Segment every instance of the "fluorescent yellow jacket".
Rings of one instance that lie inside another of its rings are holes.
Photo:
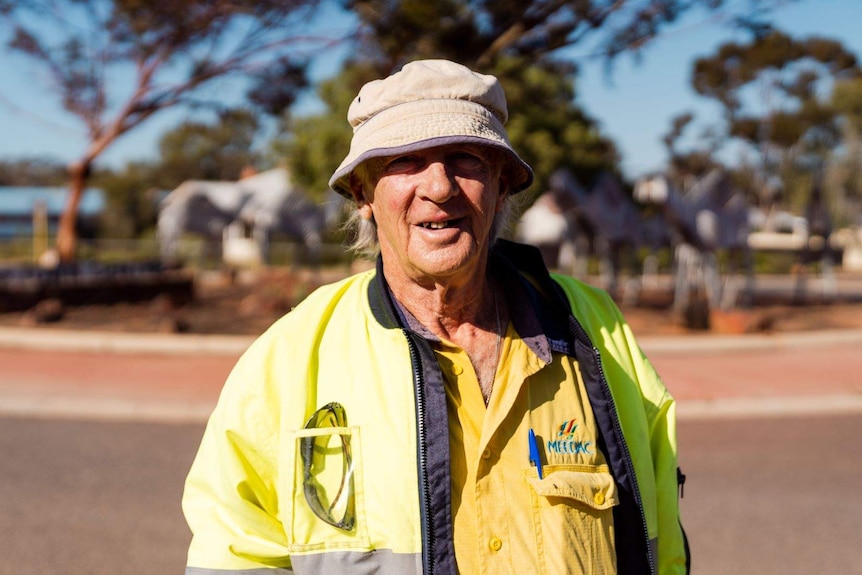
[[[431,345],[405,326],[390,296],[379,268],[319,289],[262,335],[239,360],[223,389],[186,482],[182,506],[193,535],[186,575],[269,573],[377,573],[385,575],[456,575],[452,532],[447,417],[443,377]],[[505,276],[514,327],[519,334],[540,334],[555,352],[576,356],[600,434],[599,445],[605,455],[615,488],[613,513],[618,573],[687,573],[687,548],[678,515],[678,478],[673,400],[636,344],[617,308],[605,293],[566,277],[549,276],[536,249],[499,240],[492,251],[492,269]],[[315,433],[303,428],[314,411],[333,401],[345,406],[346,426],[332,429],[348,438],[352,456],[355,522],[351,529],[340,529],[319,519],[311,510],[303,486],[302,438]]]

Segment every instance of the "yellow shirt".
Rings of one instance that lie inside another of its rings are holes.
[[[455,555],[461,574],[610,574],[616,572],[612,508],[617,502],[615,485],[596,440],[596,426],[575,359],[554,352],[552,364],[546,364],[520,339],[511,324],[504,340],[492,394],[486,409],[475,372],[466,353],[449,341],[434,344],[446,381],[449,424]],[[529,463],[529,429],[535,433],[543,466],[543,479],[539,479],[537,468]]]

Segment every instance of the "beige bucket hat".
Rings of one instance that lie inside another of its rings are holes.
[[[472,143],[492,146],[507,152],[510,158],[511,194],[527,189],[534,179],[532,169],[512,148],[504,127],[508,115],[505,93],[496,77],[477,73],[457,63],[444,60],[421,60],[405,64],[401,70],[384,79],[372,81],[364,85],[348,109],[348,120],[354,130],[349,152],[329,181],[329,187],[343,195],[351,198],[349,177],[353,170],[366,160],[377,157],[396,155],[452,143]]]

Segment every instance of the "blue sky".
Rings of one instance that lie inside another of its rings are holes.
[[[660,139],[669,127],[671,118],[682,111],[693,111],[702,124],[718,116],[718,106],[694,94],[689,85],[690,67],[696,58],[710,54],[718,44],[734,38],[729,30],[713,17],[693,15],[647,46],[639,63],[625,55],[618,61],[610,78],[606,77],[602,65],[589,57],[587,49],[579,46],[572,49],[570,55],[582,67],[577,83],[578,102],[601,126],[603,131],[616,142],[622,154],[624,172],[631,178],[662,167],[667,158]],[[83,130],[74,118],[62,112],[57,101],[46,87],[46,80],[24,61],[10,58],[0,51],[0,158],[46,156],[63,161],[74,160],[86,144]],[[862,3],[858,0],[803,0],[783,3],[779,2],[773,16],[778,27],[797,37],[816,35],[836,38],[862,59]],[[127,161],[154,158],[159,137],[184,117],[180,111],[165,111],[154,117],[116,142],[103,157],[103,162],[118,167]],[[326,19],[332,27],[324,32],[338,34],[338,19]],[[324,75],[329,67],[323,62],[317,70]],[[730,5],[744,5],[746,0],[737,0]]]
[[[645,49],[641,64],[633,63],[631,58],[624,57],[619,61],[609,84],[604,77],[601,65],[584,64],[578,84],[578,99],[588,112],[599,121],[604,131],[613,138],[622,151],[624,172],[630,177],[636,177],[646,172],[662,168],[667,160],[661,137],[669,131],[672,117],[686,110],[694,112],[701,122],[717,119],[720,113],[718,105],[696,94],[690,86],[691,66],[697,58],[710,55],[718,45],[731,40],[745,41],[743,36],[734,37],[729,29],[708,18],[694,18],[672,29]],[[803,0],[781,4],[772,14],[776,26],[795,37],[821,36],[837,39],[862,61],[862,0]]]

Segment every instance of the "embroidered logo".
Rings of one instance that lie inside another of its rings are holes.
[[[575,439],[575,433],[578,427],[577,419],[571,419],[560,425],[555,438],[547,441],[547,448],[549,452],[560,454],[581,454],[592,455],[590,448],[593,442],[579,440]]]

